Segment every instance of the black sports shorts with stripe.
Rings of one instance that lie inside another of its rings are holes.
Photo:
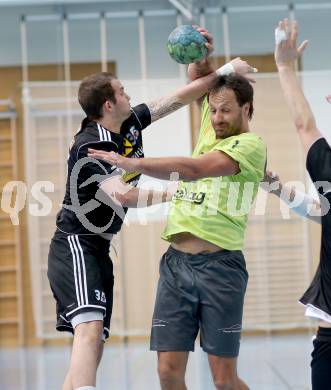
[[[70,235],[57,230],[52,238],[48,259],[48,276],[53,294],[57,304],[57,323],[56,328],[60,331],[67,331],[75,333],[70,321],[78,314],[89,312],[102,312],[104,321],[104,337],[108,339],[113,300],[113,284],[114,282],[112,261],[109,256],[110,241],[107,240],[97,235]]]

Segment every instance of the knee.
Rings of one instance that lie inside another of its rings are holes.
[[[102,321],[92,321],[90,322],[82,323],[76,326],[75,331],[75,339],[79,339],[81,343],[82,342],[86,344],[97,345],[99,345],[102,339],[103,325]]]
[[[237,388],[234,383],[231,383],[218,380],[219,381],[214,381],[215,386],[217,390],[237,390]]]
[[[159,363],[158,368],[158,373],[160,380],[161,384],[168,384],[183,383],[185,374],[183,371],[170,362],[162,362],[164,363]]]

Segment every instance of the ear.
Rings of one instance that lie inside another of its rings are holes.
[[[110,100],[106,100],[104,104],[103,103],[103,108],[105,112],[110,112],[111,110],[112,112],[113,104]]]
[[[246,103],[242,106],[243,112],[247,117],[249,115],[250,105],[250,103]]]

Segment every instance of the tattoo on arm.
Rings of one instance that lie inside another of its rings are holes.
[[[150,111],[151,117],[151,121],[153,122],[179,109],[184,106],[183,104],[179,102],[172,96],[173,97],[167,97],[156,100],[147,104]]]

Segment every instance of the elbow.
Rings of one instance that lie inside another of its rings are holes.
[[[195,181],[202,178],[204,176],[201,174],[201,170],[200,167],[196,166],[192,166],[192,167],[181,175],[179,175],[181,180],[190,181]]]
[[[295,126],[299,134],[300,133],[307,133],[311,131],[316,130],[316,124],[314,119],[313,118],[309,118],[306,120],[300,118],[295,121]]]

